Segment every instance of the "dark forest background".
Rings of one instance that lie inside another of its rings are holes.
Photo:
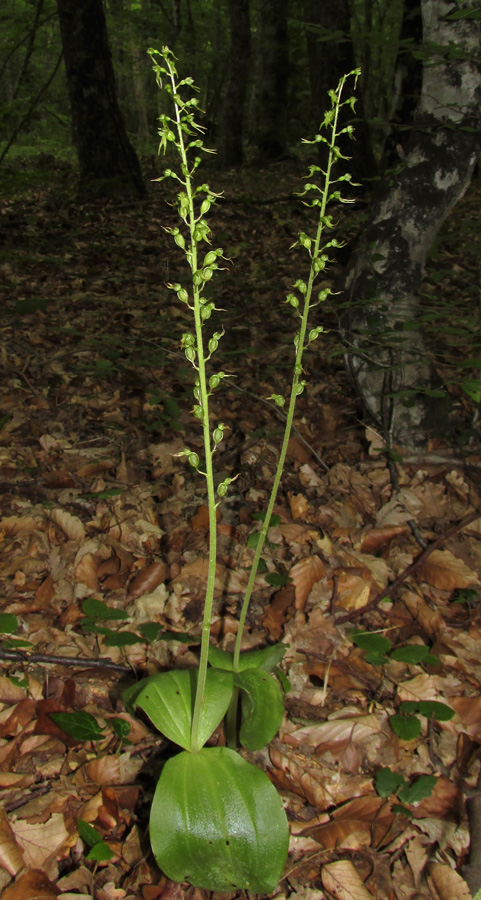
[[[0,15],[0,92],[1,114],[0,166],[9,195],[31,179],[31,166],[50,185],[60,164],[73,165],[69,184],[79,200],[148,196],[146,171],[156,165],[156,119],[169,110],[167,96],[157,90],[147,49],[168,45],[178,57],[181,75],[190,75],[198,87],[207,144],[217,150],[214,164],[224,170],[246,164],[259,167],[300,158],[300,140],[315,135],[332,90],[342,75],[360,66],[356,115],[346,106],[342,125],[356,124],[349,173],[363,186],[358,196],[368,210],[344,253],[344,276],[337,280],[339,332],[354,392],[385,442],[421,448],[433,437],[445,437],[450,427],[453,398],[428,354],[422,330],[421,285],[428,255],[445,220],[470,183],[481,148],[481,5],[475,0],[340,0],[334,4],[310,0],[133,0],[5,0]],[[476,338],[473,356],[467,359],[469,397],[481,398]],[[323,163],[322,151],[314,160]]]

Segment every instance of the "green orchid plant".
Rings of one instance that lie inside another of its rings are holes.
[[[206,366],[217,349],[224,331],[214,331],[206,338],[206,327],[216,310],[208,295],[209,283],[224,259],[222,249],[211,249],[211,230],[205,218],[217,198],[208,185],[194,183],[204,147],[202,139],[203,128],[194,121],[198,106],[191,77],[179,80],[173,53],[165,46],[162,51],[150,50],[158,85],[170,95],[174,114],[160,116],[160,149],[174,147],[179,159],[179,170],[166,169],[162,177],[174,179],[179,185],[177,200],[180,226],[166,229],[184,252],[191,275],[188,286],[177,283],[167,285],[192,312],[193,330],[182,336],[182,347],[195,372],[193,414],[202,427],[204,460],[187,447],[181,454],[206,480],[209,515],[209,562],[198,669],[171,670],[153,676],[128,689],[124,696],[129,708],[140,707],[164,736],[183,749],[165,763],[154,794],[150,818],[150,837],[153,853],[161,869],[171,880],[221,892],[238,889],[259,893],[272,893],[282,876],[288,852],[289,829],[280,796],[267,775],[236,752],[239,743],[248,750],[258,750],[270,742],[281,726],[284,710],[283,695],[274,673],[286,650],[282,644],[242,653],[242,636],[248,608],[269,527],[286,456],[296,400],[304,388],[302,360],[305,349],[324,329],[320,325],[308,330],[308,312],[331,293],[327,287],[314,296],[315,281],[328,264],[328,249],[341,246],[334,238],[323,243],[323,232],[334,227],[332,218],[326,211],[329,201],[348,202],[333,185],[350,179],[349,174],[333,179],[332,168],[342,156],[336,142],[340,134],[352,135],[352,126],[338,127],[339,110],[346,102],[353,108],[354,98],[340,102],[346,75],[331,94],[331,108],[313,142],[328,145],[328,160],[325,171],[312,164],[308,178],[320,176],[321,186],[309,180],[301,194],[307,206],[318,209],[318,226],[313,238],[302,232],[296,242],[306,249],[310,260],[307,280],[298,279],[286,299],[300,321],[294,341],[295,357],[283,442],[270,498],[256,542],[254,558],[240,616],[234,651],[230,654],[210,644],[216,561],[216,510],[234,478],[226,478],[215,490],[213,458],[227,427],[222,423],[211,425],[208,399],[228,375],[221,371],[208,376]],[[225,716],[228,746],[205,746]],[[285,398],[274,394],[270,399],[282,408]]]

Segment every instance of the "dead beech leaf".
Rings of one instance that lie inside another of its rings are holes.
[[[442,693],[443,685],[443,680],[440,676],[430,675],[426,673],[422,673],[398,685],[397,696],[400,701],[406,701],[415,700],[419,701],[428,700],[433,700],[450,705],[450,701],[445,698]],[[449,727],[449,721],[442,723],[444,727]]]
[[[303,464],[312,462],[312,455],[308,449],[295,437],[290,437],[288,444],[288,448],[287,452],[289,457],[296,462],[302,465]]]
[[[86,553],[82,557],[75,570],[76,580],[84,585],[92,591],[97,591],[99,587],[98,577],[97,573],[98,563],[94,556],[90,553]]]
[[[373,896],[366,888],[361,877],[350,860],[340,860],[326,865],[322,869],[322,882],[324,887],[340,900],[373,900]]]
[[[0,703],[8,705],[16,703],[26,699],[25,689],[19,685],[13,683],[5,676],[0,676]]]
[[[89,777],[95,784],[102,785],[125,784],[134,781],[136,776],[143,764],[142,761],[132,759],[129,752],[119,755],[117,754],[100,757],[89,762],[84,768]]]
[[[449,704],[456,712],[456,718],[460,720],[462,724],[462,731],[470,737],[471,739],[481,743],[481,695],[469,697],[456,697],[450,698]]]
[[[380,528],[374,528],[364,533],[361,543],[361,552],[369,554],[373,554],[388,543],[395,537],[408,532],[410,530],[404,525],[391,525]]]
[[[0,806],[0,866],[7,871],[10,875],[15,876],[24,865],[21,849],[16,841],[4,808]]]
[[[60,893],[59,889],[51,882],[45,873],[37,869],[34,869],[23,873],[16,879],[14,884],[9,885],[2,894],[2,900],[56,900]]]
[[[472,900],[472,896],[468,886],[463,878],[453,869],[449,865],[440,863],[433,863],[429,869],[432,880],[441,900]]]
[[[359,609],[368,603],[370,595],[371,586],[371,582],[366,580],[364,577],[354,573],[345,572],[338,577],[337,586],[337,604],[346,610]]]
[[[113,468],[114,464],[113,460],[103,459],[99,459],[84,464],[76,471],[76,475],[80,478],[87,478],[109,470]]]
[[[0,531],[4,532],[9,535],[15,535],[25,531],[36,531],[39,527],[39,521],[30,516],[19,517],[17,516],[9,516],[1,519],[0,524]]]
[[[11,822],[13,832],[18,843],[22,849],[22,854],[27,867],[35,869],[42,869],[47,860],[54,855],[67,843],[69,836],[65,827],[64,818],[61,813],[53,813],[45,823],[38,823],[32,824],[23,819],[18,819]]]
[[[80,542],[85,539],[85,530],[82,521],[76,516],[74,516],[62,509],[57,508],[52,510],[50,516],[51,520],[58,526],[67,538],[69,540]]]
[[[146,593],[152,593],[159,585],[164,583],[169,575],[169,566],[164,562],[155,562],[140,571],[130,583],[128,591],[129,596],[134,599]]]
[[[462,560],[456,557],[449,550],[434,550],[427,559],[419,568],[420,577],[429,584],[441,590],[451,591],[468,587],[480,583],[477,574],[471,570]]]
[[[301,493],[295,494],[289,491],[288,495],[289,505],[292,517],[294,520],[306,517],[308,510],[308,502],[306,496]]]
[[[370,740],[382,731],[382,720],[373,713],[357,716],[348,716],[341,718],[337,718],[312,726],[304,726],[285,736],[284,740],[288,744],[297,746],[306,745],[314,748],[318,751],[320,747],[324,748],[329,744],[330,752],[334,754],[335,745]]]
[[[262,623],[272,637],[276,640],[280,640],[283,632],[283,627],[286,620],[286,614],[289,607],[293,605],[295,598],[295,590],[292,584],[287,586],[276,592],[270,603],[266,614],[263,619]]]
[[[325,567],[318,555],[303,558],[291,568],[289,574],[295,587],[295,605],[297,610],[302,610],[304,607],[309,594],[314,584],[324,577],[326,572]]]
[[[51,574],[49,574],[35,592],[35,601],[36,607],[40,609],[49,607],[51,601],[55,595],[55,586]]]

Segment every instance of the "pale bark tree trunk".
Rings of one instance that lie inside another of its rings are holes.
[[[256,50],[255,82],[253,99],[254,111],[254,140],[263,161],[270,161],[283,157],[287,148],[287,105],[289,58],[288,57],[287,0],[257,0],[257,24],[258,30]]]
[[[137,157],[126,133],[124,121],[117,100],[115,79],[108,39],[102,0],[57,0],[57,4],[72,117],[72,131],[79,162],[79,188],[82,196],[110,196],[135,192],[138,196],[146,193]]]
[[[229,70],[226,91],[223,104],[219,148],[219,160],[221,165],[232,166],[241,164],[243,160],[243,139],[245,103],[251,56],[251,33],[249,7],[249,0],[229,0],[228,4],[230,27],[230,45]]]
[[[342,327],[348,367],[363,406],[371,415],[387,441],[410,447],[423,447],[430,436],[437,434],[443,437],[449,396],[439,397],[428,394],[439,386],[439,380],[427,357],[418,324],[420,287],[427,256],[440,227],[468,186],[481,145],[481,72],[478,64],[481,39],[481,19],[468,16],[476,7],[475,0],[464,0],[456,4],[447,0],[422,0],[423,38],[427,53],[424,69],[421,97],[415,116],[405,166],[381,201],[350,262],[342,286],[350,308]],[[448,19],[454,11],[457,18]]]

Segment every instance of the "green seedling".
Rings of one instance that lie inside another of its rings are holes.
[[[172,397],[157,393],[149,396],[148,402],[155,412],[146,425],[146,430],[152,432],[162,432],[167,428],[177,431],[184,431],[185,429],[181,419],[181,410],[176,400]]]
[[[106,646],[112,646],[123,647],[142,642],[152,643],[156,640],[181,642],[191,644],[199,643],[199,641],[186,634],[168,631],[163,631],[160,625],[154,622],[141,623],[138,627],[138,633],[129,631],[116,631],[102,623],[109,621],[124,621],[129,619],[129,615],[125,610],[117,609],[110,607],[103,601],[90,597],[83,601],[82,608],[85,617],[81,622],[82,629],[87,632],[102,635]]]
[[[365,653],[365,660],[371,664],[383,666],[392,661],[402,662],[412,665],[429,665],[436,666],[440,664],[439,658],[430,652],[428,647],[421,645],[407,645],[393,650],[391,641],[382,635],[368,632],[354,632],[351,636],[354,644],[360,647]],[[412,740],[419,736],[421,732],[421,722],[417,715],[440,721],[449,721],[455,714],[454,710],[445,704],[435,701],[405,701],[398,707],[398,713],[390,717],[390,723],[395,733],[402,739],[407,741]]]
[[[409,817],[413,816],[411,811],[408,806],[417,803],[426,798],[431,796],[437,781],[437,777],[430,775],[421,775],[409,783],[405,779],[401,774],[394,772],[388,767],[384,767],[377,771],[375,778],[375,787],[377,792],[380,797],[385,798],[391,795],[397,795],[403,804],[394,804],[392,808],[393,812],[401,813]]]
[[[233,653],[224,653],[210,646],[210,638],[216,564],[216,510],[235,478],[226,478],[215,488],[213,460],[227,428],[223,422],[211,423],[208,400],[230,375],[223,371],[207,372],[207,365],[222,341],[224,327],[210,328],[217,309],[209,296],[209,283],[226,260],[222,249],[211,246],[211,231],[206,217],[218,197],[206,183],[196,183],[196,172],[201,162],[203,128],[194,121],[198,106],[191,77],[179,80],[173,53],[165,46],[161,52],[150,50],[158,85],[170,96],[174,114],[160,116],[160,150],[172,149],[179,160],[178,170],[166,169],[162,177],[176,181],[179,225],[165,229],[184,253],[189,273],[188,282],[167,285],[192,314],[192,327],[182,335],[181,347],[194,371],[193,414],[202,429],[203,457],[187,446],[179,455],[205,478],[209,513],[209,560],[198,669],[171,670],[151,677],[126,691],[126,704],[143,709],[160,732],[183,749],[164,765],[155,791],[150,815],[150,840],[157,862],[169,879],[216,891],[244,890],[260,894],[274,891],[282,875],[287,855],[289,834],[287,820],[279,795],[267,775],[235,752],[239,743],[251,751],[265,746],[278,732],[284,712],[282,692],[274,673],[286,649],[282,646],[241,654],[244,626],[269,527],[285,461],[297,397],[304,391],[303,352],[324,330],[322,326],[308,327],[309,312],[331,294],[329,288],[315,292],[316,279],[326,270],[329,251],[341,244],[323,235],[335,225],[327,209],[329,201],[350,202],[341,196],[339,182],[350,182],[350,175],[333,178],[333,168],[342,155],[336,143],[341,134],[352,135],[353,126],[338,127],[339,110],[345,103],[354,108],[354,98],[340,102],[347,75],[330,94],[331,106],[312,144],[327,144],[328,158],[325,171],[312,164],[302,194],[305,204],[317,213],[315,234],[300,233],[296,244],[305,249],[309,260],[306,279],[298,278],[286,299],[299,323],[294,339],[293,377],[289,396],[272,395],[269,400],[286,410],[286,426],[271,494],[259,531],[248,542],[254,553]],[[228,747],[205,746],[225,716]]]
[[[450,599],[453,604],[464,605],[470,609],[474,607],[479,600],[479,591],[472,588],[461,588],[454,591]]]
[[[34,645],[29,641],[12,636],[18,630],[18,619],[14,614],[8,613],[2,613],[0,616],[0,639],[4,648],[17,650],[30,648]]]
[[[110,847],[103,839],[99,832],[91,825],[79,817],[77,821],[77,826],[80,837],[84,843],[91,848],[85,858],[90,861],[99,862],[105,862],[111,860],[114,854]]]
[[[78,741],[98,741],[105,738],[105,727],[100,725],[96,718],[84,710],[79,711],[51,713],[49,714],[53,721],[64,731]],[[108,720],[115,734],[119,738],[121,746],[131,743],[128,739],[131,729],[130,723],[119,717],[114,717]]]
[[[438,657],[430,653],[429,648],[423,645],[414,644],[392,649],[392,642],[382,635],[370,632],[360,632],[354,631],[351,636],[353,643],[365,652],[365,659],[372,665],[385,665],[392,661],[403,662],[412,665],[426,665],[437,666],[441,663]]]
[[[418,717],[419,715],[438,721],[448,721],[452,719],[456,712],[444,703],[436,701],[403,701],[398,708],[398,713],[390,717],[390,724],[397,736],[404,740],[409,741],[419,737],[421,730],[421,722]]]

